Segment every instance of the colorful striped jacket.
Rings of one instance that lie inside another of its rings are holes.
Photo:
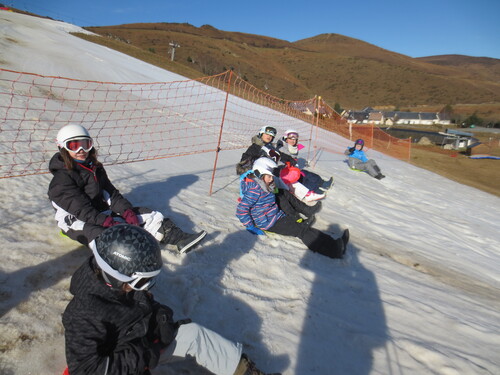
[[[247,177],[241,180],[240,183],[241,198],[236,211],[236,215],[244,226],[254,226],[263,230],[266,230],[270,228],[275,224],[277,220],[284,216],[284,212],[280,210],[276,202],[275,194],[272,192],[267,192],[253,179]]]

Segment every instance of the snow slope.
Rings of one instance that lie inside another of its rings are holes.
[[[323,176],[335,175],[335,185],[326,200],[316,226],[337,236],[347,226],[351,232],[351,241],[346,260],[331,260],[310,252],[296,239],[276,236],[256,237],[243,230],[235,216],[238,182],[233,169],[243,150],[221,152],[213,196],[208,196],[213,157],[207,154],[107,167],[113,183],[135,204],[159,209],[185,230],[205,229],[210,233],[202,247],[185,256],[164,251],[165,269],[153,291],[157,299],[169,304],[179,318],[188,316],[231,339],[243,342],[246,351],[264,371],[292,374],[500,374],[500,276],[500,199],[373,151],[369,152],[388,177],[381,181],[348,170],[340,154],[321,153],[315,171]],[[0,374],[60,374],[65,366],[63,330],[60,317],[71,296],[68,291],[71,273],[84,261],[90,251],[59,235],[46,194],[50,175],[0,179],[0,230],[2,261],[0,267]],[[80,29],[69,24],[5,12],[0,12],[0,68],[81,79],[126,82],[174,81],[184,78],[67,34]],[[157,372],[165,374],[202,372],[191,363],[180,363]],[[335,135],[339,153],[350,143]]]

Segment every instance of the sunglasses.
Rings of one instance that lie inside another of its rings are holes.
[[[290,133],[287,135],[287,139],[295,139],[295,140],[299,138],[299,137],[298,133]]]
[[[277,130],[273,127],[266,127],[264,133],[265,134],[272,135],[270,136],[275,137],[277,133]]]
[[[64,146],[64,148],[68,151],[76,153],[82,150],[86,152],[89,152],[93,147],[93,142],[91,138],[80,138],[78,139],[72,139],[65,141]]]

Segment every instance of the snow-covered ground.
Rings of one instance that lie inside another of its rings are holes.
[[[315,171],[324,176],[335,175],[335,185],[325,201],[316,226],[337,236],[347,226],[352,235],[346,260],[331,260],[306,250],[297,239],[274,236],[254,236],[243,230],[235,216],[239,185],[233,169],[243,150],[220,152],[213,196],[208,195],[214,157],[205,154],[107,167],[112,182],[135,204],[159,209],[186,230],[205,229],[210,233],[202,247],[185,256],[164,251],[165,269],[153,291],[157,299],[173,307],[177,318],[187,316],[233,340],[243,342],[246,351],[264,371],[288,374],[447,374],[500,374],[500,199],[373,151],[369,152],[388,177],[382,181],[348,170],[340,154],[349,143],[337,136],[338,154],[321,153]],[[50,175],[0,179],[0,230],[1,246],[0,285],[0,374],[60,374],[65,366],[63,329],[60,316],[71,297],[68,291],[70,276],[91,252],[59,234],[46,193]],[[63,23],[6,12],[0,12],[0,64],[2,68],[71,78],[123,82],[151,82],[179,80],[184,78],[67,34],[80,28]],[[174,374],[179,368],[174,366],[159,373]]]

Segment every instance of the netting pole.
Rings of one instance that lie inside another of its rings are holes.
[[[314,142],[312,136],[313,126],[311,126],[310,131],[309,140],[310,138],[310,143],[311,147],[308,148],[307,159],[307,160],[311,160],[310,158],[310,154],[312,149],[314,146]],[[317,97],[316,95],[314,99],[315,103],[315,111],[317,107]]]
[[[315,128],[316,126],[313,145],[314,151],[313,160],[315,160],[313,164],[313,168],[315,165],[317,160],[316,159],[318,151],[317,152],[317,147],[316,142],[318,135],[319,122],[320,110],[320,103],[322,99],[321,96],[318,96],[316,102],[316,111]]]
[[[411,135],[408,139],[409,143],[408,144],[408,162],[411,162],[411,150],[412,142],[412,138]]]
[[[370,148],[372,148],[373,150],[374,144],[374,125],[375,124],[371,123],[371,144]]]
[[[219,135],[214,164],[211,181],[209,193],[209,196],[213,195],[212,194],[213,186],[218,159],[219,153],[221,151],[220,144],[221,146],[221,141],[225,117],[230,90],[231,86],[231,83],[233,72],[234,71],[230,70],[229,75],[229,77],[227,86],[226,97],[224,105],[224,108],[221,120],[220,130]]]

